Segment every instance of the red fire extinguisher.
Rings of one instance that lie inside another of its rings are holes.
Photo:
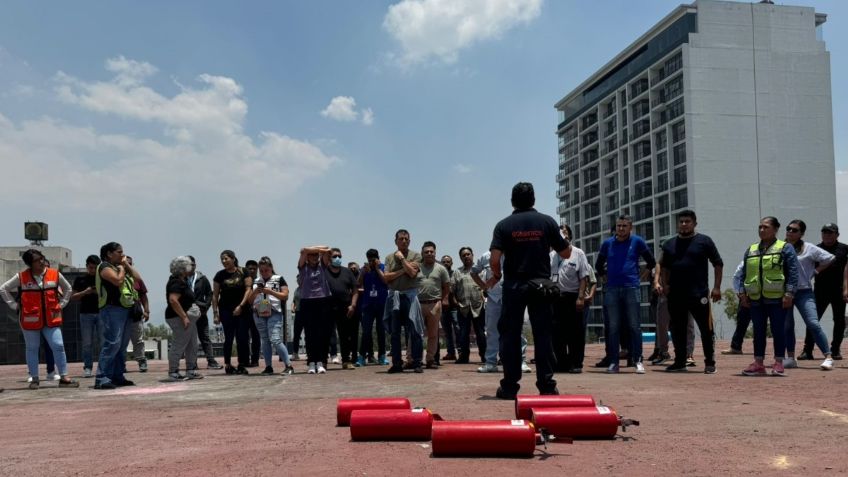
[[[337,422],[338,426],[346,426],[350,424],[350,419],[352,411],[356,410],[373,409],[411,409],[410,401],[406,398],[400,397],[390,397],[386,398],[343,398],[338,400],[337,409]]]
[[[352,440],[356,441],[373,440],[430,440],[432,432],[432,422],[442,420],[438,414],[433,414],[429,409],[423,408],[414,409],[380,409],[354,410],[350,417],[350,431]]]
[[[530,457],[534,454],[537,444],[545,442],[533,424],[525,420],[486,420],[484,421],[433,421],[432,426],[432,449],[434,457],[453,456],[478,456],[482,455]]]
[[[554,407],[593,407],[597,405],[594,399],[591,395],[518,395],[515,401],[515,410],[517,419],[531,419],[531,409]]]
[[[536,427],[557,438],[582,438],[611,439],[615,437],[620,426],[624,432],[627,426],[638,426],[639,422],[635,420],[622,418],[611,408],[604,406],[597,406],[593,407],[543,408],[532,409],[532,420]]]

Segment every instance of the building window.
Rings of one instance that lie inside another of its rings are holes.
[[[636,234],[640,236],[647,241],[653,240],[654,236],[654,228],[652,222],[646,222],[648,223],[639,224],[635,226]]]
[[[605,208],[607,210],[616,210],[619,206],[618,199],[618,195],[617,193],[606,197],[606,201]]]
[[[670,227],[670,221],[668,215],[659,219],[658,220],[658,230],[659,238],[665,238],[671,234]],[[666,198],[666,203],[667,201],[667,195]]]
[[[678,166],[686,163],[686,153],[685,144],[679,144],[673,148],[673,166]]]
[[[687,191],[685,188],[677,191],[673,192],[674,209],[680,209],[684,208],[688,206],[688,198]]]
[[[686,166],[676,168],[673,172],[674,178],[674,182],[673,187],[681,186],[686,184],[687,180],[686,171]]]
[[[634,200],[640,200],[644,198],[648,197],[652,195],[652,185],[650,179],[642,182],[635,184],[634,189]]]
[[[666,173],[662,173],[658,175],[656,185],[656,193],[667,191],[669,187],[668,181],[668,177]]]
[[[661,150],[665,148],[667,144],[667,135],[665,129],[655,134],[655,146],[657,150]]]
[[[614,156],[607,159],[606,158],[604,170],[605,175],[607,175],[617,170],[617,157]]]
[[[666,152],[661,152],[657,154],[657,172],[660,173],[666,171],[668,167],[667,154]]]
[[[636,163],[634,166],[634,176],[636,181],[651,177],[652,173],[651,165],[651,161],[649,159]]]
[[[634,206],[634,220],[637,221],[652,218],[653,216],[653,209],[651,201],[642,202]]]
[[[673,143],[679,142],[685,139],[685,121],[680,121],[671,126],[672,132]]]
[[[663,214],[669,212],[669,200],[668,195],[664,194],[655,199],[656,206],[655,207],[655,214]]]
[[[595,201],[584,205],[584,217],[587,219],[591,217],[594,217],[600,214],[600,201]],[[591,233],[590,231],[586,233]]]
[[[616,192],[618,189],[618,179],[617,175],[615,175],[607,177],[605,190],[607,193]]]

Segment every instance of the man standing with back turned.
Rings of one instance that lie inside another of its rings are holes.
[[[524,320],[524,311],[528,308],[535,344],[537,381],[536,385],[541,394],[559,394],[553,377],[555,362],[551,340],[552,326],[552,299],[536,292],[541,280],[549,281],[551,275],[549,251],[551,247],[564,258],[570,258],[571,246],[560,234],[557,222],[551,217],[534,210],[535,198],[533,184],[522,181],[513,187],[511,200],[514,211],[510,216],[500,221],[495,227],[490,248],[492,277],[487,281],[487,287],[495,286],[503,274],[503,312],[498,324],[501,337],[499,346],[505,374],[495,395],[502,399],[515,399],[520,387],[521,369],[521,336]],[[504,258],[503,273],[500,264],[502,254]]]

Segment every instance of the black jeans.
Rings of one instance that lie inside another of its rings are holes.
[[[423,340],[421,335],[415,331],[414,326],[409,317],[411,303],[409,298],[402,293],[399,298],[400,302],[399,309],[392,311],[391,328],[391,347],[392,363],[394,367],[399,367],[403,365],[403,356],[401,342],[402,329],[407,338],[410,342],[413,364],[416,367],[421,365],[423,349]]]
[[[441,324],[445,337],[447,353],[456,356],[456,351],[455,336],[459,337],[458,322],[458,311],[449,306],[442,309]],[[436,353],[440,352],[440,346]]]
[[[352,362],[356,355],[359,324],[358,318],[355,314],[349,318],[347,316],[348,304],[339,302],[334,300],[330,305],[330,314],[336,326],[338,334],[338,341],[341,352],[341,359],[343,363]]]
[[[751,321],[751,317],[750,308],[741,307],[741,303],[738,308],[736,323],[736,327],[731,342],[731,349],[741,351],[744,339]]]
[[[470,355],[470,336],[472,325],[474,330],[478,353],[483,362],[485,359],[486,343],[485,330],[485,312],[482,308],[478,317],[472,317],[471,307],[458,309],[459,334],[456,345],[459,351],[459,359],[469,359]]]
[[[536,385],[540,392],[547,393],[556,390],[556,382],[554,378],[554,367],[556,363],[551,341],[553,308],[551,299],[536,297],[526,282],[511,282],[505,281],[503,285],[503,313],[498,323],[500,352],[505,376],[500,382],[502,390],[509,394],[516,394],[520,387],[519,382],[522,376],[521,365],[522,361],[521,344],[525,310],[528,310],[534,339],[536,374]]]
[[[252,319],[253,311],[252,307],[247,307],[242,314],[243,316],[245,312],[249,312],[248,316],[251,317],[249,325],[250,351],[250,363],[258,363],[261,356],[261,340],[258,329],[256,326],[255,321]]]
[[[205,355],[208,363],[214,360],[214,355],[209,334],[209,326],[208,317],[203,309],[203,312],[196,322],[197,331],[199,344]]]
[[[687,357],[687,333],[689,314],[691,314],[700,330],[702,344],[704,352],[704,361],[707,366],[715,366],[715,335],[708,294],[701,297],[695,296],[683,296],[671,294],[668,297],[668,306],[670,318],[670,326],[675,355],[675,364],[685,364]]]
[[[250,324],[253,322],[252,315],[242,311],[241,315],[237,316],[233,315],[233,310],[222,309],[219,309],[219,317],[224,330],[225,338],[223,350],[225,364],[230,365],[231,361],[233,339],[235,339],[237,346],[238,364],[242,366],[248,365],[250,360],[249,335]]]
[[[386,353],[386,330],[383,322],[383,318],[385,307],[385,301],[368,303],[368,304],[362,307],[362,315],[361,319],[362,331],[361,344],[359,348],[360,355],[363,357],[373,356],[374,351],[372,330],[376,324],[378,356],[384,357]]]
[[[304,315],[297,310],[293,315],[294,322],[293,327],[293,334],[291,344],[291,346],[288,350],[290,354],[299,353],[300,347],[301,336],[305,328],[305,322]]]
[[[838,355],[841,354],[840,349],[844,334],[846,325],[845,314],[846,304],[843,299],[841,289],[833,290],[826,290],[816,287],[814,291],[819,321],[829,305],[831,308],[834,322],[831,348],[832,354]],[[804,353],[812,354],[814,343],[814,339],[811,332],[807,330],[804,346]]]
[[[578,312],[576,306],[578,293],[565,292],[555,299],[552,323],[553,330],[552,337],[553,348],[556,359],[555,370],[563,372],[583,367],[583,363],[585,348],[585,325],[582,311]]]
[[[301,299],[298,315],[302,315],[305,324],[307,357],[307,361],[311,363],[327,363],[330,335],[334,327],[333,320],[329,312],[330,302],[331,298],[327,297],[326,298]]]

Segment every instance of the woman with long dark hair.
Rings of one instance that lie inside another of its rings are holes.
[[[249,334],[251,316],[243,311],[249,301],[253,284],[253,280],[243,268],[239,267],[237,258],[234,252],[230,250],[223,250],[220,255],[221,262],[224,268],[217,273],[213,280],[213,296],[212,303],[214,322],[222,324],[225,336],[224,347],[225,373],[230,374],[249,374],[246,368],[250,361]],[[231,363],[232,347],[234,337],[237,345],[238,361],[237,367],[233,367]]]

